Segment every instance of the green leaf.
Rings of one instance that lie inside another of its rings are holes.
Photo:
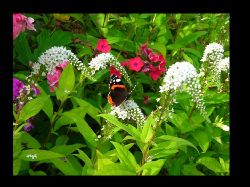
[[[50,96],[40,96],[27,102],[23,108],[20,113],[19,120],[21,121],[25,121],[31,117],[36,115],[36,114],[40,112],[40,111],[43,107],[46,101],[49,97]]]
[[[201,127],[201,124],[200,123],[196,123],[196,121],[191,121],[188,116],[186,112],[181,111],[181,112],[174,113],[172,114],[172,118],[168,120],[172,123],[182,132],[180,133],[186,133],[190,131],[192,131],[199,127]]]
[[[84,57],[86,55],[92,55],[92,52],[90,48],[89,47],[81,46],[81,48],[77,55],[78,57],[79,58]]]
[[[181,146],[190,146],[194,148],[195,148],[196,151],[199,152],[197,148],[190,142],[184,139],[168,135],[163,135],[161,136],[156,138],[155,141],[156,143],[161,140],[165,140],[175,143],[170,145],[173,146],[175,148],[179,148]]]
[[[76,171],[80,174],[82,173],[82,169],[83,169],[82,165],[79,161],[79,159],[78,159],[73,155],[71,154],[67,156],[68,159],[71,164]]]
[[[33,61],[33,55],[31,51],[30,47],[28,43],[28,41],[26,37],[26,34],[24,33],[20,33],[20,34],[13,42],[15,53],[16,51],[18,61],[19,61],[24,65],[28,67],[29,65],[29,61]]]
[[[82,119],[81,116],[78,115],[74,113],[69,111],[70,112],[64,112],[63,115],[68,116],[66,117],[73,119],[76,124],[79,131],[85,139],[90,145],[91,147],[95,148],[97,144],[95,140],[97,137],[95,133],[94,132],[85,121],[85,120]]]
[[[47,176],[47,174],[43,171],[33,171],[31,168],[29,171],[30,176]]]
[[[192,61],[192,57],[191,59],[187,54],[183,53],[182,52],[183,58],[184,60],[191,63],[192,64],[194,64],[193,59]]]
[[[142,142],[146,143],[149,142],[149,141],[151,138],[153,134],[153,130],[152,125],[156,124],[155,123],[155,121],[152,116],[151,114],[147,119],[143,127],[141,135]]]
[[[162,148],[155,147],[153,148],[149,151],[149,155],[152,156],[152,159],[160,158],[164,158],[168,156],[176,154],[178,151],[177,149],[165,149],[161,147]]]
[[[14,176],[18,175],[19,172],[21,168],[21,160],[19,159],[15,159],[13,162],[13,174]]]
[[[56,30],[52,35],[50,39],[52,47],[53,46],[66,46],[71,43],[71,40],[73,36],[73,33],[68,31]]]
[[[142,175],[157,175],[163,166],[165,162],[165,159],[160,159],[158,160],[149,162],[144,164],[141,168],[143,170]]]
[[[185,47],[192,42],[196,40],[200,37],[208,33],[206,32],[208,31],[197,31],[199,32],[192,33],[184,37],[179,39],[173,44],[168,45],[167,48],[169,50],[177,50],[177,49]]]
[[[208,168],[209,169],[215,172],[215,173],[220,172],[225,172],[222,167],[220,163],[217,160],[217,159],[210,157],[204,157],[200,158],[197,162],[197,164],[201,164]]]
[[[21,141],[22,143],[26,143],[28,148],[39,149],[41,146],[39,142],[28,133],[24,132],[21,132]]]
[[[204,97],[205,103],[206,105],[215,104],[219,104],[227,102],[229,102],[229,94],[223,93],[217,93],[213,91],[208,91],[205,98]]]
[[[195,140],[197,141],[203,152],[206,152],[209,146],[210,141],[208,136],[207,132],[203,130],[198,129],[196,130],[195,131],[191,133]]]
[[[75,156],[81,159],[85,164],[86,165],[89,167],[93,167],[93,165],[91,159],[90,160],[86,153],[85,154],[82,150],[78,149],[78,153],[80,154],[72,154]]]
[[[62,126],[66,125],[70,125],[74,123],[74,120],[66,116],[63,116],[63,113],[62,115],[56,122],[53,130],[54,132],[61,128]]]
[[[91,76],[92,80],[91,78],[87,83],[87,84],[91,84],[102,81],[109,75],[109,70],[108,69],[104,69],[102,70],[101,70],[95,73],[95,74],[92,78]]]
[[[112,44],[117,43],[122,41],[126,41],[126,38],[118,37],[108,37],[107,39],[109,44]]]
[[[63,135],[59,136],[56,140],[56,145],[64,145],[68,142],[69,138],[69,137],[65,135]]]
[[[56,153],[51,151],[35,149],[30,149],[28,150],[24,150],[22,151],[20,156],[18,158],[22,160],[29,161],[38,161],[50,159],[61,157],[64,157],[64,155]]]
[[[204,173],[203,173],[197,169],[195,164],[191,163],[189,164],[185,164],[183,167],[182,172],[183,174],[189,176],[187,175],[196,176],[204,176]]]
[[[20,154],[22,149],[21,144],[21,134],[19,133],[15,135],[14,134],[13,141],[13,157],[14,159]]]
[[[62,115],[56,122],[53,130],[54,131],[55,131],[62,127],[62,126],[66,125],[70,125],[76,122],[71,118],[67,116],[67,114],[68,112],[73,113],[81,117],[81,118],[85,118],[84,117],[86,113],[87,108],[83,107],[76,107],[78,108],[74,108],[71,110],[66,112],[66,114],[65,116],[63,112]]]
[[[58,169],[65,175],[70,175],[68,176],[74,175],[78,175],[82,174],[80,173],[75,169],[67,158],[66,156],[64,159],[56,158],[58,159],[51,159],[51,161],[56,167]]]
[[[154,49],[161,53],[166,60],[166,48],[165,44],[164,44],[157,42],[158,43],[153,43],[150,45],[148,46],[151,47],[153,49]]]
[[[136,128],[130,125],[127,126],[117,120],[117,118],[110,114],[101,114],[97,115],[100,116],[104,118],[110,122],[111,123],[120,128],[124,130],[134,137],[136,140],[140,142],[141,138],[140,137],[140,132],[138,132]]]
[[[106,167],[106,165],[108,165],[113,163],[115,162],[111,162],[113,161],[107,157],[108,156],[103,155],[100,151],[96,150],[96,155],[97,159],[96,160],[95,167],[98,171],[99,170]]]
[[[122,145],[118,143],[114,142],[110,142],[115,146],[117,153],[117,155],[121,163],[124,164],[127,168],[136,172],[140,167],[136,162],[136,160],[132,153]]]
[[[120,163],[114,163],[107,165],[99,170],[95,172],[95,175],[107,175],[111,176],[109,175],[127,176],[136,175],[136,172],[128,169],[128,168]]]
[[[64,101],[71,91],[73,91],[74,86],[75,82],[75,77],[73,67],[71,64],[68,64],[66,68],[63,71],[60,77],[59,82],[59,86],[57,90],[56,88],[56,95],[58,100]]]
[[[51,151],[65,155],[71,154],[71,153],[84,146],[83,144],[75,144],[71,145],[59,145],[55,146],[49,150]]]
[[[85,112],[87,113],[100,124],[101,124],[100,117],[98,115],[101,111],[97,108],[93,106],[93,105],[86,101],[82,99],[80,99],[76,97],[72,97],[71,100],[77,102],[77,104],[81,107],[83,111],[87,111]]]
[[[42,30],[38,36],[37,37],[38,46],[39,47],[35,48],[34,53],[34,58],[36,59],[46,50],[53,46],[52,44],[51,44],[49,31],[46,29],[42,29]]]
[[[118,158],[116,149],[112,149],[114,150],[111,150],[105,153],[104,155],[108,158],[114,162],[115,162],[119,159]],[[135,143],[131,143],[126,145],[125,146],[126,149],[130,149],[134,144]]]
[[[50,120],[52,118],[53,114],[53,104],[51,98],[49,97],[44,103],[42,110],[43,110]]]
[[[186,53],[190,53],[198,57],[199,58],[203,57],[202,56],[202,53],[198,50],[191,48],[184,48],[184,50]]]

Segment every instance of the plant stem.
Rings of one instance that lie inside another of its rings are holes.
[[[164,108],[165,109],[168,106],[170,102],[169,99],[170,94],[169,92],[166,99],[166,103],[165,101],[164,105],[161,110],[160,114],[158,118],[160,120],[158,120],[154,130],[153,134],[148,143],[144,151],[143,152],[143,156],[141,161],[141,165],[142,167],[145,163],[148,156],[149,151],[149,147],[151,146],[156,136],[158,128],[160,127],[162,121],[161,119],[163,115],[165,112]],[[141,175],[142,174],[142,170],[141,172],[137,175]]]
[[[49,132],[47,136],[45,141],[42,146],[42,149],[44,149],[49,140],[49,139],[51,135],[52,130],[54,127],[54,125],[58,116],[60,115],[62,111],[62,107],[65,102],[67,99],[66,97],[66,99],[62,101],[57,112],[54,113],[50,121],[50,125],[51,123],[50,127]]]

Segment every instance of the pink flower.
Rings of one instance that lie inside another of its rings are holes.
[[[64,62],[55,67],[53,72],[49,74],[47,74],[47,81],[49,85],[50,89],[50,92],[54,92],[54,88],[57,87],[58,87],[58,82],[61,75],[62,70],[65,69],[65,68],[68,64],[70,62],[65,61]]]
[[[62,61],[64,62],[60,64],[56,67],[61,67],[59,68],[65,69],[69,62],[65,60],[66,61]]]
[[[111,66],[110,69],[110,76],[113,75],[115,75],[119,78],[123,77],[122,76],[122,74],[113,66]]]
[[[140,49],[142,53],[142,55],[148,56],[151,52],[152,54],[152,50],[147,47],[147,43],[143,44],[142,44],[140,48]]]
[[[48,74],[47,75],[47,80],[50,88],[50,92],[54,92],[54,87],[58,87],[58,83],[61,73],[62,72],[58,69],[54,69],[54,71],[52,73]]]
[[[105,39],[99,39],[97,45],[96,49],[101,52],[106,53],[107,53],[111,50],[111,46],[109,45],[107,40]]]
[[[121,62],[121,65],[125,67],[129,66],[130,62],[129,64],[129,61],[124,61],[126,62]]]
[[[152,62],[158,62],[159,60],[159,55],[152,52],[152,53],[149,54],[148,57]]]
[[[144,61],[139,57],[134,57],[136,58],[131,58],[129,61],[129,69],[134,71],[139,72],[144,65]]]
[[[150,65],[151,64],[145,63],[146,64],[142,67],[141,72],[146,73],[150,71],[151,70]]]
[[[154,80],[154,81],[158,79],[161,75],[163,73],[167,70],[165,69],[167,68],[158,66],[156,67],[151,64],[150,67],[150,73],[149,74],[152,80]]]
[[[25,29],[37,31],[36,30],[33,25],[34,19],[30,17],[28,18],[25,16],[21,14],[17,13],[18,14],[13,14],[13,40],[17,38],[18,37],[20,33],[25,31]]]

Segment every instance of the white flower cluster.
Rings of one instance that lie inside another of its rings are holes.
[[[210,63],[216,63],[222,59],[223,57],[224,50],[222,45],[219,44],[214,42],[215,43],[212,43],[206,46],[203,56],[201,60],[203,62],[208,61]]]
[[[219,72],[224,71],[228,71],[229,69],[229,57],[228,57],[226,58],[225,58],[219,61],[218,65],[217,63],[217,68]]]
[[[229,76],[229,57],[223,59],[224,55],[223,56],[224,51],[223,46],[217,43],[212,43],[208,45],[207,45],[204,52],[203,56],[201,60],[202,61],[204,62],[200,70],[200,77],[205,76],[211,77],[211,81],[212,83],[216,83],[218,88],[222,87],[221,86],[221,74],[223,71],[228,73]]]
[[[127,100],[125,101],[117,107],[113,106],[111,108],[111,112],[109,113],[123,120],[127,119],[136,121],[137,124],[142,125],[144,124],[145,118],[142,112],[136,103],[132,100]]]
[[[171,93],[175,93],[177,90],[182,92],[183,91],[187,91],[192,97],[192,101],[196,103],[196,107],[200,110],[202,114],[205,114],[205,106],[202,97],[201,85],[200,85],[197,72],[193,65],[188,62],[183,61],[185,62],[176,62],[175,64],[171,65],[166,74],[163,80],[163,83],[161,87],[160,85],[160,91],[161,93],[165,93],[169,92],[171,95]]]
[[[46,74],[48,73],[52,73],[54,68],[55,67],[61,63],[65,61],[68,61],[79,70],[81,70],[83,65],[83,63],[75,56],[76,55],[69,50],[68,50],[64,47],[57,47],[55,46],[45,51],[38,59],[38,63],[33,64],[33,73],[31,74],[38,74],[40,69],[40,66],[43,64],[46,70]]]
[[[109,53],[101,53],[90,61],[89,66],[92,70],[92,74],[93,74],[97,71],[101,69],[105,69],[110,61],[115,60],[114,56]]]
[[[198,76],[196,70],[193,65],[188,62],[184,62],[186,61],[182,62],[177,62],[169,67],[169,68],[166,75],[163,80],[163,84],[164,85],[160,86],[160,92],[166,92],[170,90],[176,90],[182,86],[182,83],[187,82],[192,79],[197,77]]]
[[[92,74],[92,77],[95,73],[97,71],[101,69],[106,69],[108,65],[109,66],[114,66],[124,77],[129,84],[132,85],[132,84],[126,71],[121,65],[115,57],[110,53],[101,53],[90,61],[89,66],[90,70],[84,69],[83,68],[82,74],[86,74],[89,78]]]

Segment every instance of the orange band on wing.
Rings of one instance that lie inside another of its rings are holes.
[[[108,102],[111,104],[109,105],[112,105],[113,107],[114,103],[111,97],[111,96],[108,95],[107,100],[108,98]]]
[[[125,85],[112,85],[111,90],[114,90],[116,88],[125,88]]]

